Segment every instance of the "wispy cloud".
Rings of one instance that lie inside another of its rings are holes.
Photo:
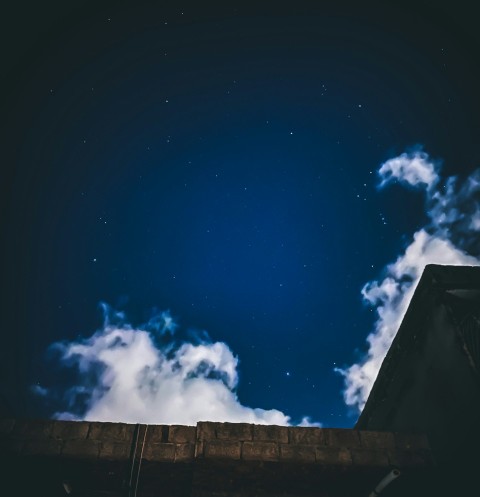
[[[475,171],[465,182],[459,182],[457,178],[451,177],[443,181],[439,173],[439,163],[432,160],[423,150],[411,153],[406,153],[385,162],[379,169],[380,187],[384,187],[395,180],[399,182],[424,191],[426,198],[426,210],[430,222],[414,234],[412,240],[401,255],[384,269],[382,280],[367,283],[362,290],[362,295],[366,303],[375,307],[377,317],[373,330],[367,337],[368,351],[363,360],[344,369],[337,369],[345,378],[344,397],[346,404],[362,410],[375,380],[380,367],[404,316],[424,268],[428,264],[463,265],[479,265],[480,197],[480,170]]]
[[[127,322],[124,314],[113,311],[103,303],[105,318],[103,327],[88,338],[75,341],[66,341],[53,344],[51,350],[63,366],[77,370],[77,383],[61,393],[67,409],[54,414],[55,418],[139,423],[174,424],[194,424],[200,420],[242,422],[284,425],[290,424],[290,417],[278,410],[266,410],[242,405],[235,392],[238,382],[238,359],[224,342],[213,342],[205,338],[190,342],[178,342],[173,339],[177,324],[168,311],[160,313],[144,325],[135,328]],[[303,418],[303,425],[320,425]],[[42,396],[48,395],[48,390],[41,386]]]
[[[383,186],[396,180],[402,183],[415,187],[424,187],[429,189],[435,186],[439,182],[438,169],[438,165],[431,161],[426,153],[420,150],[412,152],[404,153],[397,157],[388,160],[379,168],[379,175],[381,179],[380,185]]]

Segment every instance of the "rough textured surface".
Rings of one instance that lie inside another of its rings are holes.
[[[273,461],[279,460],[327,464],[387,465],[389,460],[417,460],[420,465],[430,461],[427,457],[419,458],[418,454],[429,454],[428,439],[422,434],[395,433],[338,429],[308,428],[226,423],[199,422],[197,426],[133,425],[113,423],[31,420],[0,420],[0,438],[4,452],[16,453],[20,455],[42,454],[81,458],[127,460],[133,450],[147,460],[186,462],[201,458],[218,459]]]
[[[43,467],[40,486],[42,494],[52,493],[64,481],[70,482],[79,495],[117,495],[138,482],[139,495],[155,495],[160,487],[167,496],[190,496],[291,495],[350,495],[360,487],[367,493],[395,465],[408,474],[422,474],[434,467],[425,435],[350,430],[201,422],[197,426],[135,425],[111,423],[37,420],[0,420],[1,453],[11,467],[7,474],[14,475],[17,470],[38,472]]]

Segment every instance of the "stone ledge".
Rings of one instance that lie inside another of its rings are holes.
[[[101,443],[100,451],[99,456],[100,459],[117,460],[125,460],[129,458],[131,447],[131,443],[125,442],[106,441]]]
[[[253,440],[253,426],[255,425],[244,423],[218,423],[216,430],[216,437],[221,440],[228,440],[249,441]]]
[[[175,444],[175,454],[174,458],[175,462],[187,462],[193,460],[195,451],[195,445],[191,443],[186,443],[182,444]]]
[[[194,443],[196,438],[196,427],[194,426],[173,425],[169,426],[168,441],[176,443]]]
[[[390,465],[401,467],[422,467],[434,464],[427,439],[423,434],[413,434],[310,427],[290,427],[271,425],[256,425],[244,423],[199,422],[196,426],[170,425],[139,425],[139,437],[136,448],[136,457],[140,457],[141,447],[144,442],[143,458],[148,461],[165,462],[190,462],[195,459],[215,459],[295,463],[340,466],[348,465],[377,467],[381,468]],[[42,420],[23,420],[5,419],[0,421],[0,443],[4,453],[45,456],[53,456],[107,460],[129,460],[134,440],[135,424]]]
[[[169,442],[169,425],[149,425],[147,430],[146,439],[146,443],[165,443]],[[143,432],[145,425],[139,425],[143,427],[141,431]]]
[[[62,453],[63,456],[71,457],[84,458],[97,458],[99,455],[101,444],[101,442],[97,440],[91,440],[88,439],[84,440],[69,440],[65,441],[63,446]]]
[[[288,461],[309,462],[316,462],[316,450],[315,446],[311,445],[302,445],[280,444],[280,459]]]
[[[288,427],[289,439],[289,444],[312,445],[323,445],[325,442],[325,429],[318,428],[314,427]]]
[[[288,435],[288,427],[284,426],[268,425],[253,425],[253,441],[270,441],[278,443],[288,443],[289,438]]]
[[[104,440],[122,442],[132,439],[135,425],[120,423],[91,422],[88,434],[88,439],[99,440]]]
[[[243,443],[242,452],[242,459],[247,460],[277,461],[279,460],[279,447],[277,443],[273,442],[251,442],[247,441]]]
[[[143,459],[150,461],[165,461],[174,462],[175,458],[175,444],[171,443],[152,443],[145,446],[143,452]],[[137,449],[138,457],[140,457],[141,448],[139,446]]]
[[[204,458],[221,458],[236,459],[240,459],[241,455],[241,442],[227,441],[214,441],[205,441],[204,454]]]
[[[340,466],[352,464],[352,458],[351,454],[349,450],[345,448],[334,448],[316,447],[316,462],[325,465],[340,465]]]
[[[197,440],[211,440],[216,439],[216,426],[222,423],[210,422],[198,422],[197,425],[196,436]]]
[[[90,422],[68,421],[54,421],[53,425],[52,438],[64,440],[69,439],[86,439],[88,435],[90,428]]]

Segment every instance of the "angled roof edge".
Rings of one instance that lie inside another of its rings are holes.
[[[431,264],[426,265],[401,324],[384,359],[364,408],[355,425],[355,429],[366,429],[370,418],[377,404],[382,401],[390,383],[393,378],[393,374],[404,353],[410,349],[412,343],[416,340],[416,336],[412,330],[419,329],[412,325],[422,319],[421,310],[429,297],[434,298],[447,291],[457,289],[467,290],[472,289],[480,289],[480,266],[447,266]]]

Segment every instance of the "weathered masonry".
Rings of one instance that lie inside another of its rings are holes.
[[[11,486],[9,495],[76,496],[137,496],[248,496],[252,495],[317,496],[367,496],[395,466],[403,474],[390,486],[398,491],[420,485],[434,468],[427,440],[424,435],[386,432],[201,422],[194,426],[133,425],[118,423],[4,420],[1,424],[3,454],[10,454],[3,466]]]

